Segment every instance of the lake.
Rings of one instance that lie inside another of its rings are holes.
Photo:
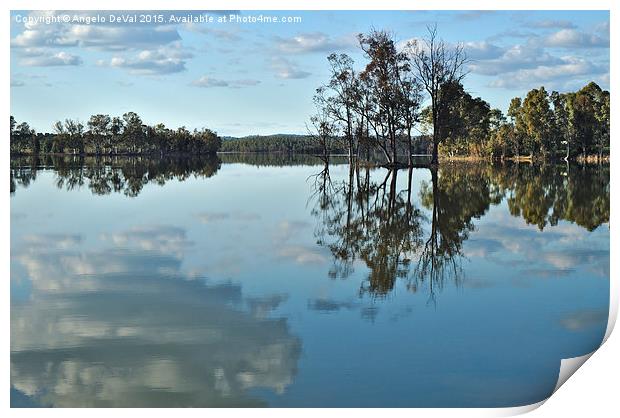
[[[327,168],[311,157],[270,155],[225,155],[210,159],[78,158],[13,159],[11,167],[11,406],[75,407],[194,406],[198,407],[259,406],[284,407],[490,407],[526,405],[548,397],[556,385],[561,359],[583,355],[599,347],[606,330],[609,303],[609,165],[443,163],[437,172],[422,168],[392,172],[382,168],[352,167],[337,159]]]

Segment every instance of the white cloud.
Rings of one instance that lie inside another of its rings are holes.
[[[132,25],[97,23],[90,24],[50,22],[39,20],[23,24],[23,31],[11,39],[11,46],[18,57],[22,57],[20,64],[26,66],[80,65],[83,60],[76,55],[65,52],[55,52],[60,48],[76,48],[101,51],[125,51],[138,55],[130,56],[114,56],[109,59],[99,59],[98,64],[129,69],[132,74],[154,75],[180,72],[185,70],[185,60],[193,56],[181,47],[179,33],[175,27],[167,25]],[[48,18],[59,13],[54,11],[32,12],[28,16],[35,18]],[[70,16],[89,15],[93,12],[71,12]]]
[[[125,50],[129,48],[145,48],[154,46],[165,45],[170,43],[179,41],[180,37],[176,29],[167,27],[144,28],[122,27],[107,27],[84,25],[73,25],[67,34],[68,39],[75,40],[81,47],[89,47],[112,50]]]
[[[109,63],[104,62],[100,62],[100,65],[107,65],[114,67],[127,69],[130,73],[140,75],[161,75],[181,72],[186,70],[186,59],[193,57],[193,54],[183,49],[178,42],[169,46],[160,48],[156,50],[142,50],[136,56],[128,57],[116,56],[111,59]]]
[[[196,80],[191,83],[193,86],[206,88],[219,87],[224,87],[237,88],[253,86],[260,84],[260,80],[251,79],[247,79],[231,80],[229,81],[215,78],[205,75]]]
[[[524,88],[528,89],[540,85],[557,89],[566,90],[588,81],[601,79],[606,86],[603,74],[608,73],[608,60],[605,56],[609,47],[609,38],[605,31],[605,22],[598,24],[591,33],[576,30],[571,22],[562,20],[544,20],[535,22],[529,22],[522,26],[538,30],[528,33],[518,33],[506,32],[490,38],[482,42],[467,42],[464,47],[472,59],[469,68],[473,74],[497,77],[489,82],[489,86],[516,89]],[[497,40],[506,37],[522,37],[527,38],[524,42],[510,46],[498,47],[490,43],[491,39]],[[570,50],[570,55],[561,56],[558,50]]]
[[[552,65],[561,63],[560,59],[549,54],[539,47],[529,43],[525,45],[515,45],[504,50],[502,54],[496,58],[476,61],[470,64],[470,68],[473,73],[484,75],[497,75],[521,69],[534,68],[544,65]]]
[[[291,38],[275,37],[275,44],[276,48],[279,52],[296,54],[298,53],[321,52],[333,52],[350,49],[357,44],[354,36],[347,36],[335,39],[321,32],[313,32],[311,33],[305,33],[297,34]]]
[[[121,50],[156,47],[181,40],[176,28],[164,26],[149,26],[133,25],[129,26],[88,24],[68,23],[46,23],[42,21],[25,24],[23,32],[16,35],[11,41],[11,46],[15,48],[50,47],[88,47],[107,50]],[[44,12],[30,12],[31,17],[46,17],[54,15],[58,12],[50,11]]]
[[[62,47],[77,46],[77,40],[65,37],[65,33],[70,26],[57,23],[46,23],[42,21],[23,24],[25,29],[11,40],[11,47],[20,47],[24,48],[33,47]],[[30,17],[44,19],[57,13],[53,11],[34,11],[29,14]]]
[[[595,34],[590,34],[571,29],[563,29],[547,36],[543,39],[544,45],[549,47],[570,48],[596,48],[600,47],[605,48],[609,48],[609,40]]]
[[[512,88],[533,87],[534,84],[540,84],[545,85],[549,88],[555,88],[560,86],[572,77],[582,77],[584,82],[595,74],[599,74],[605,71],[604,67],[595,65],[590,62],[580,58],[569,56],[561,58],[561,62],[554,65],[542,65],[534,68],[512,71],[502,74],[490,83],[491,87]]]
[[[285,58],[281,57],[273,57],[271,61],[271,67],[274,72],[278,78],[287,79],[299,79],[306,78],[312,74],[300,69],[297,64]]]
[[[120,57],[113,57],[110,62],[110,66],[128,69],[132,74],[145,75],[158,75],[175,73],[185,71],[186,69],[184,62],[179,60],[171,59],[146,59],[143,57],[139,57],[136,59],[128,59]]]
[[[214,87],[226,87],[229,85],[227,81],[222,80],[211,77],[205,76],[203,76],[199,78],[199,79],[192,82],[192,85],[199,87],[209,88]]]
[[[21,60],[20,63],[23,66],[39,66],[43,67],[48,66],[72,66],[81,65],[83,62],[79,56],[71,54],[62,51],[56,53],[48,54],[46,53],[29,57]]]
[[[487,41],[470,41],[472,42],[467,42],[463,45],[468,58],[473,60],[488,59],[496,58],[502,55],[504,51],[501,47],[495,45]]]

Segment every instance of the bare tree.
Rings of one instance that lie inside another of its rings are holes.
[[[452,85],[460,83],[467,73],[464,67],[468,61],[462,43],[451,47],[438,37],[437,25],[428,26],[428,37],[418,41],[412,41],[407,44],[407,48],[416,75],[430,97],[433,131],[433,146],[431,164],[438,165],[438,146],[443,139],[440,134],[444,116],[442,110],[447,107],[447,99],[442,96],[442,87],[446,85]]]
[[[318,95],[314,99],[316,108],[316,112],[310,119],[311,126],[305,125],[308,133],[317,143],[321,149],[321,153],[320,157],[325,164],[329,164],[329,157],[331,150],[332,144],[337,128],[333,120],[330,116],[329,111],[326,107],[322,106],[322,97]]]

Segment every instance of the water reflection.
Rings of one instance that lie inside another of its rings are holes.
[[[528,224],[536,225],[542,231],[547,225],[556,226],[559,220],[567,220],[583,227],[590,231],[609,221],[610,194],[609,185],[609,166],[543,166],[539,167],[512,165],[506,170],[498,171],[492,174],[508,198],[508,203],[512,216],[522,216]]]
[[[314,234],[317,244],[328,249],[332,256],[332,265],[328,273],[331,278],[346,278],[353,272],[356,260],[361,260],[369,270],[368,278],[361,284],[360,293],[381,297],[389,294],[398,278],[406,279],[409,290],[416,292],[422,287],[428,288],[431,300],[447,279],[459,285],[464,243],[475,228],[473,220],[481,218],[490,207],[506,201],[511,215],[522,218],[542,231],[564,219],[592,231],[609,220],[609,166],[599,165],[566,166],[560,165],[445,163],[437,170],[415,169],[396,171],[350,165],[347,177],[333,181],[330,175],[330,166],[326,165],[311,178],[312,190],[308,200],[315,223]],[[69,190],[86,187],[95,195],[121,193],[131,197],[139,195],[144,186],[150,183],[161,185],[172,179],[183,181],[191,177],[207,178],[216,174],[221,165],[220,158],[180,158],[156,159],[119,157],[113,158],[49,157],[12,159],[11,164],[11,192],[27,187],[36,180],[38,171],[53,168],[57,188]],[[222,154],[225,163],[240,163],[260,166],[317,165],[318,159],[313,156],[257,154]],[[298,247],[289,245],[276,251],[282,257],[310,259],[298,252]],[[212,214],[202,213],[197,215],[202,222],[232,218],[233,212]],[[413,190],[413,177],[429,172],[430,179],[421,182],[419,190]],[[313,252],[313,260],[323,261],[321,256]],[[406,182],[397,182],[398,176],[405,176]]]
[[[311,161],[222,156],[223,164],[216,160],[77,159],[12,160],[11,297],[11,397],[13,405],[76,406],[511,406],[538,401],[554,388],[560,359],[582,355],[598,346],[604,332],[609,292],[609,166],[442,164],[437,172],[423,168],[397,171],[339,164],[313,166]]]
[[[15,193],[18,187],[25,188],[36,180],[38,171],[48,169],[54,169],[56,176],[56,186],[60,189],[71,190],[85,186],[95,195],[106,195],[112,193],[122,193],[129,197],[134,197],[139,195],[145,185],[152,183],[162,186],[168,181],[173,179],[183,181],[190,177],[201,178],[208,178],[216,174],[222,164],[218,157],[197,157],[191,158],[185,157],[153,159],[146,157],[66,157],[46,156],[44,157],[24,157],[11,159],[11,194]]]
[[[522,218],[542,231],[564,219],[592,231],[609,220],[609,167],[601,165],[566,166],[558,165],[445,163],[437,170],[415,169],[396,171],[350,165],[347,177],[333,181],[327,164],[311,178],[312,190],[308,200],[315,223],[314,234],[317,244],[328,249],[332,256],[332,265],[328,273],[331,278],[346,278],[353,272],[356,260],[361,260],[369,270],[368,278],[361,285],[359,293],[382,297],[389,294],[398,278],[406,278],[409,290],[416,292],[422,287],[428,288],[431,299],[448,278],[456,284],[460,283],[463,244],[475,228],[473,220],[481,218],[489,208],[506,201],[511,215]],[[36,180],[38,171],[53,168],[57,188],[69,190],[86,187],[95,195],[121,193],[131,197],[139,195],[144,186],[150,183],[161,185],[172,179],[183,181],[191,177],[207,178],[216,174],[221,165],[220,158],[178,158],[158,159],[118,157],[114,158],[47,157],[11,160],[11,192]],[[311,156],[256,154],[225,154],[221,157],[228,163],[239,163],[262,166],[315,165],[319,160]],[[234,212],[212,214],[202,213],[197,215],[204,224],[215,219],[230,219]],[[295,245],[277,250],[281,257],[308,258],[298,253]],[[421,181],[419,190],[413,190],[413,177],[430,172],[430,179]],[[313,253],[313,259],[322,260],[320,255]],[[406,181],[397,182],[398,176],[404,176]]]
[[[369,278],[362,284],[360,292],[376,295],[384,295],[391,290],[397,277],[405,275],[412,253],[421,245],[421,212],[413,206],[411,198],[411,183],[412,169],[408,173],[408,188],[402,192],[397,190],[397,171],[389,171],[380,183],[371,180],[369,168],[361,169],[350,167],[348,178],[338,184],[332,182],[327,165],[314,179],[315,193],[310,197],[313,204],[312,213],[318,221],[315,233],[317,244],[328,247],[333,257],[333,266],[329,273],[331,277],[346,278],[352,273],[354,261],[359,258],[370,268]]]
[[[322,163],[321,159],[312,155],[306,154],[276,153],[221,153],[219,156],[223,163],[228,164],[240,163],[255,166],[260,166],[264,167],[271,166],[275,167],[296,166],[314,166]],[[347,163],[347,157],[334,157],[334,162],[341,163]]]
[[[31,282],[31,293],[26,301],[12,303],[11,313],[11,387],[38,404],[57,407],[80,406],[261,406],[263,402],[247,393],[252,388],[265,388],[280,393],[291,383],[295,374],[301,346],[300,340],[291,334],[286,319],[273,319],[269,313],[287,298],[280,294],[261,297],[244,296],[240,285],[225,283],[210,284],[183,271],[181,267],[185,250],[193,244],[186,239],[185,229],[171,226],[146,226],[102,236],[103,249],[85,251],[81,249],[82,236],[34,235],[24,237],[25,247],[14,254],[15,261],[24,268],[24,278]]]
[[[570,170],[564,166],[543,166],[512,164],[496,166],[484,164],[443,164],[439,170],[430,170],[430,181],[422,181],[420,190],[412,190],[413,169],[406,170],[407,181],[404,186],[397,182],[399,171],[387,170],[384,178],[375,176],[371,181],[370,168],[350,166],[348,177],[338,182],[331,181],[330,166],[326,166],[312,178],[313,193],[310,198],[311,212],[317,222],[315,233],[318,244],[329,248],[333,258],[333,265],[329,272],[331,278],[345,278],[351,274],[356,260],[362,260],[369,271],[369,277],[361,286],[360,292],[383,297],[392,290],[398,278],[406,278],[409,290],[417,292],[421,286],[428,288],[430,299],[434,301],[436,288],[441,288],[447,279],[459,285],[464,243],[475,228],[474,219],[480,219],[492,206],[496,206],[506,199],[511,215],[523,218],[527,224],[536,225],[541,231],[548,225],[557,225],[560,220],[573,222],[591,231],[609,221],[609,168],[602,166],[581,166]],[[416,207],[412,202],[413,193],[419,194],[420,207]]]

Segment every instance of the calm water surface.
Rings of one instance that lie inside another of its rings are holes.
[[[396,175],[384,169],[351,170],[347,164],[332,164],[328,170],[310,158],[230,155],[208,160],[13,160],[11,170],[11,401],[13,406],[77,407],[86,406],[516,406],[539,401],[552,393],[562,359],[586,354],[599,346],[606,328],[609,298],[609,167],[444,164],[435,175],[427,169],[400,170]]]

